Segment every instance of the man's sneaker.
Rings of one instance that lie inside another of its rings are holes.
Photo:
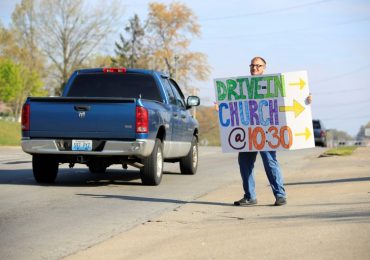
[[[234,202],[234,205],[237,206],[248,206],[257,204],[257,200],[255,199],[248,199],[250,200],[243,198],[239,200]]]
[[[286,198],[282,197],[278,197],[276,200],[274,205],[277,206],[285,205],[287,202]]]

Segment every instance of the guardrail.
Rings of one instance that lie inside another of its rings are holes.
[[[370,140],[340,140],[336,141],[332,141],[332,147],[345,146],[370,146]]]

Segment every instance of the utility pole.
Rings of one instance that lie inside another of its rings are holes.
[[[192,89],[193,90],[192,93],[193,91],[192,95],[197,96],[197,93],[199,89],[194,86]],[[194,105],[193,110],[193,116],[196,120],[196,108]]]
[[[179,58],[176,54],[174,57],[175,69],[175,80],[177,83],[177,63]]]

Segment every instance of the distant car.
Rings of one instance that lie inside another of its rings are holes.
[[[327,145],[327,141],[326,130],[321,120],[313,120],[313,125],[315,142],[315,146],[319,146],[326,147]]]

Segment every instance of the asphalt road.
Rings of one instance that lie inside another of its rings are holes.
[[[211,147],[200,147],[200,161],[197,176],[183,176],[179,174],[178,164],[165,164],[165,173],[161,185],[156,187],[142,186],[137,169],[131,168],[125,171],[116,166],[109,168],[107,174],[101,175],[90,174],[87,168],[82,166],[70,169],[65,165],[61,166],[55,185],[49,186],[40,186],[34,181],[31,166],[31,157],[23,153],[20,148],[8,147],[0,147],[0,259],[59,259],[99,243],[124,232],[174,209],[210,192],[233,182],[240,181],[237,164],[236,154],[222,154],[219,148]],[[305,165],[309,165],[311,159],[318,156],[323,150],[318,148],[277,153],[282,168],[291,171],[302,169]],[[263,174],[262,164],[259,158],[255,170]]]

